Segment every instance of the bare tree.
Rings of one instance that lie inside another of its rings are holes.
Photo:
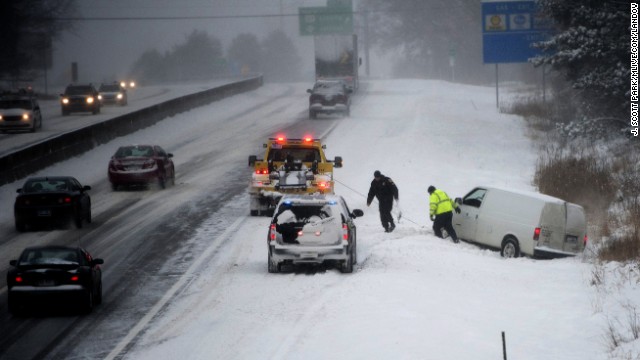
[[[34,70],[40,70],[51,66],[52,39],[59,35],[62,31],[71,28],[72,24],[71,20],[61,20],[73,18],[76,12],[76,3],[72,0],[23,0],[19,1],[4,0],[0,2],[0,43],[3,49],[0,53],[0,77],[11,79],[19,79],[27,75]]]

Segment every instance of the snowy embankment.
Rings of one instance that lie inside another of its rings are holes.
[[[191,282],[150,325],[125,358],[136,359],[301,359],[351,358],[355,359],[502,359],[501,332],[505,332],[509,359],[607,359],[610,355],[607,325],[611,316],[626,317],[612,294],[592,286],[594,266],[579,258],[542,261],[523,258],[504,260],[495,252],[464,243],[457,244],[433,237],[429,226],[427,186],[440,186],[452,196],[461,196],[478,183],[530,191],[536,156],[534,146],[525,135],[525,123],[517,117],[497,113],[493,89],[428,81],[369,82],[355,99],[352,112],[326,139],[328,156],[343,155],[345,167],[337,170],[336,192],[344,196],[352,208],[364,208],[365,217],[357,219],[359,265],[352,275],[343,275],[336,270],[267,274],[265,236],[269,219],[248,217],[230,237],[223,247],[194,274]],[[374,170],[380,170],[398,184],[403,218],[394,233],[383,233],[375,203],[367,209],[365,197]],[[214,243],[225,239],[209,239],[206,223],[193,240]],[[624,287],[625,298],[636,301],[640,294],[633,285]],[[628,347],[629,352],[640,347],[637,340]],[[242,207],[247,199],[242,197],[237,203]]]

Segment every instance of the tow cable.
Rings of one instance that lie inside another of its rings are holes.
[[[398,202],[396,202],[397,207],[399,211],[397,218],[399,224],[401,219],[403,219],[418,226],[426,227],[426,225],[421,225],[403,215]],[[333,180],[336,182],[355,193],[366,199],[368,197],[367,196],[342,182],[338,180]],[[374,202],[378,200],[374,198]]]

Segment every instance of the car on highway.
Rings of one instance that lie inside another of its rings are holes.
[[[62,115],[65,116],[73,112],[90,112],[94,115],[100,113],[101,104],[99,100],[99,91],[91,84],[70,84],[65,89],[64,93],[60,94],[61,108]]]
[[[13,92],[0,94],[0,131],[4,132],[7,130],[25,130],[33,132],[42,127],[42,117],[40,107],[37,98],[31,93],[25,92]]]
[[[148,185],[154,183],[158,184],[160,188],[165,188],[167,183],[175,185],[175,167],[172,159],[174,154],[168,153],[161,147],[157,145],[128,145],[119,147],[115,153],[110,159],[108,167],[108,174],[109,180],[114,191],[123,186]]]
[[[331,114],[335,113],[339,113],[345,116],[350,116],[351,97],[352,89],[348,88],[343,80],[317,80],[312,89],[306,90],[310,94],[309,99],[309,117],[315,119],[319,113]]]
[[[28,178],[22,188],[16,190],[18,194],[15,200],[14,208],[15,226],[17,231],[22,232],[35,227],[45,225],[67,226],[72,221],[77,228],[83,228],[83,222],[91,223],[91,199],[88,191],[91,187],[82,185],[76,178],[69,176],[53,176],[51,177],[36,177]]]
[[[351,273],[357,261],[357,246],[356,227],[354,219],[363,215],[363,211],[359,209],[350,210],[342,196],[331,194],[306,194],[302,195],[286,195],[280,200],[270,224],[267,241],[268,245],[268,272],[277,273],[281,271],[281,265],[292,264],[333,262],[338,265],[340,271],[344,273]]]
[[[88,251],[83,248],[51,245],[28,247],[24,249],[18,259],[9,261],[11,266],[7,274],[8,309],[10,313],[18,315],[29,309],[39,309],[50,304],[59,305],[70,305],[74,308],[86,313],[91,312],[94,306],[102,302],[102,270],[100,265],[104,263],[103,259],[93,257]]]
[[[122,87],[117,81],[112,83],[104,83],[100,85],[99,90],[99,99],[102,105],[108,105],[110,104],[124,106],[128,104],[128,99],[127,92],[126,88]]]
[[[128,80],[124,80],[120,81],[121,88],[122,87],[131,89],[136,88],[137,84],[135,80],[130,79]]]

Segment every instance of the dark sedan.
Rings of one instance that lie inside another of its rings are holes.
[[[29,178],[21,188],[17,190],[18,194],[14,206],[15,226],[17,230],[21,232],[38,225],[60,225],[65,226],[73,221],[77,228],[82,228],[84,221],[91,223],[91,199],[87,192],[92,187],[81,185],[77,179],[69,176],[57,176],[55,177],[39,177]]]
[[[13,314],[19,314],[29,307],[36,309],[52,304],[57,305],[72,305],[72,308],[86,313],[91,312],[94,305],[102,303],[102,273],[100,265],[105,262],[101,259],[92,257],[90,253],[83,248],[60,246],[36,246],[25,249],[17,260],[10,260],[11,269],[7,272],[8,306],[9,311]]]
[[[157,183],[161,188],[165,188],[168,181],[171,185],[175,183],[175,171],[174,164],[172,160],[173,154],[167,152],[158,145],[130,145],[120,147],[112,157],[108,166],[108,173],[110,182],[114,191],[121,186],[142,185],[147,185],[151,183]]]

